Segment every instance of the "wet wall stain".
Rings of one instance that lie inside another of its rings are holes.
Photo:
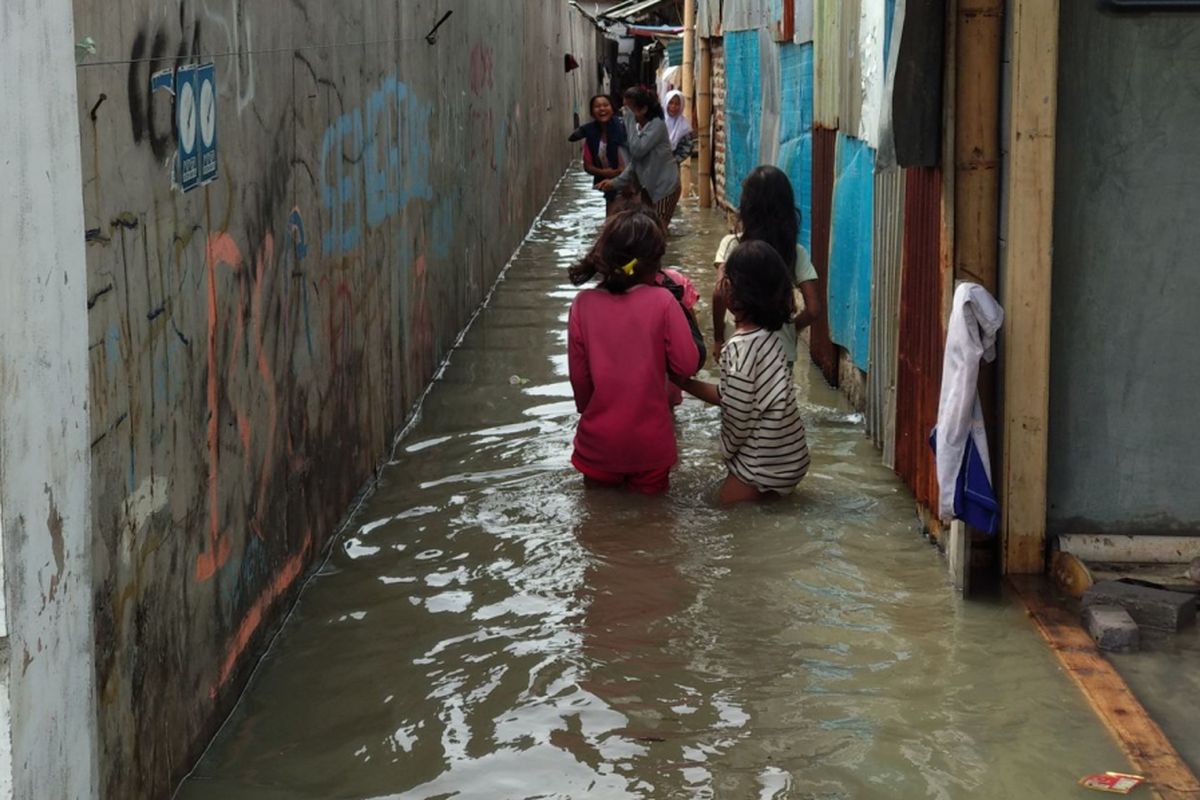
[[[52,552],[55,564],[55,573],[51,578],[49,586],[48,597],[50,601],[54,600],[65,569],[65,545],[63,533],[63,518],[56,505],[52,488],[47,483],[44,487],[48,499],[48,506],[47,529],[51,539]]]

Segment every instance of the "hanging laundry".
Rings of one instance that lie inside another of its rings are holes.
[[[959,518],[973,527],[993,535],[999,528],[999,509],[991,479],[989,446],[977,387],[980,360],[994,361],[996,336],[1003,322],[1004,312],[995,299],[981,285],[964,282],[956,288],[947,332],[937,424],[930,436],[935,453],[939,490],[939,515],[942,519]]]

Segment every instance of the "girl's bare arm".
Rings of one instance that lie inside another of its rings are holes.
[[[691,378],[679,384],[682,389],[697,398],[712,405],[720,405],[720,394],[718,385]]]

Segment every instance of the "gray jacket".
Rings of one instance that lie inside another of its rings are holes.
[[[642,188],[646,190],[654,203],[670,195],[680,187],[679,168],[671,148],[669,134],[664,120],[656,118],[651,120],[638,132],[635,127],[627,132],[630,160],[624,171],[612,181],[613,188],[622,189],[631,184],[635,178]]]

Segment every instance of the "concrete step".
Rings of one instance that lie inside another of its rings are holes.
[[[1188,594],[1115,581],[1101,581],[1088,588],[1083,596],[1083,606],[1112,605],[1123,607],[1138,625],[1145,628],[1174,633],[1195,622],[1196,614],[1196,596]]]

